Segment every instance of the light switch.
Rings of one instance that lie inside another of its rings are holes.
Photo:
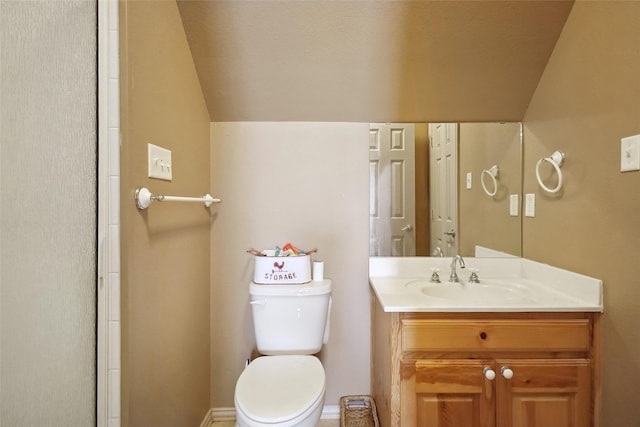
[[[153,178],[170,181],[172,180],[172,154],[170,150],[152,144],[148,144],[148,177]]]
[[[525,201],[525,216],[530,217],[535,217],[535,194],[533,193],[528,193],[530,194],[526,194]]]
[[[472,173],[470,172],[469,171],[466,175],[466,189],[471,189],[472,187]]]
[[[633,136],[627,137],[621,139],[621,161],[620,170],[623,172],[640,170],[640,135]]]
[[[510,203],[509,206],[510,216],[514,216],[515,217],[519,216],[519,195],[517,194],[511,194],[509,199]]]

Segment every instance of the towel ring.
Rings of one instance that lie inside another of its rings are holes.
[[[497,165],[493,165],[492,167],[487,170],[483,170],[481,174],[481,184],[484,191],[488,196],[492,197],[496,195],[498,187],[497,179],[496,179],[499,173],[499,169]],[[485,183],[485,178],[484,180],[485,175],[489,176],[492,181],[493,185],[493,191],[489,191]]]
[[[550,193],[556,193],[562,188],[563,180],[561,169],[565,159],[565,155],[561,150],[557,150],[549,157],[544,157],[539,160],[536,165],[536,177],[539,184],[544,190]],[[555,170],[558,176],[558,182],[555,188],[550,188],[545,185],[542,180],[540,174],[540,165],[545,162],[549,163]]]

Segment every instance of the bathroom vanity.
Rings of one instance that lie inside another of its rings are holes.
[[[372,393],[376,403],[381,426],[496,427],[593,427],[599,425],[599,355],[600,349],[599,320],[602,309],[602,283],[598,280],[523,259],[496,260],[473,258],[466,259],[467,268],[473,266],[479,270],[480,283],[466,283],[467,272],[458,270],[462,284],[447,283],[450,260],[439,258],[371,258],[370,281],[372,292]],[[430,283],[431,268],[440,269],[442,283]]]

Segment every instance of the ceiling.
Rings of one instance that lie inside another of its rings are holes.
[[[212,121],[310,121],[397,122],[452,121],[518,121],[522,119],[573,4],[564,0],[481,0],[373,1],[257,0],[178,0],[178,6],[204,95]]]

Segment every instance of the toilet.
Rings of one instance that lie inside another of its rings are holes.
[[[329,318],[331,307],[331,279],[296,285],[263,285],[251,283],[249,289],[257,349],[261,356],[252,361],[241,374],[236,384],[234,399],[236,414],[236,427],[289,427],[316,427],[323,409],[326,383],[324,368],[316,355],[327,341],[329,334]]]

